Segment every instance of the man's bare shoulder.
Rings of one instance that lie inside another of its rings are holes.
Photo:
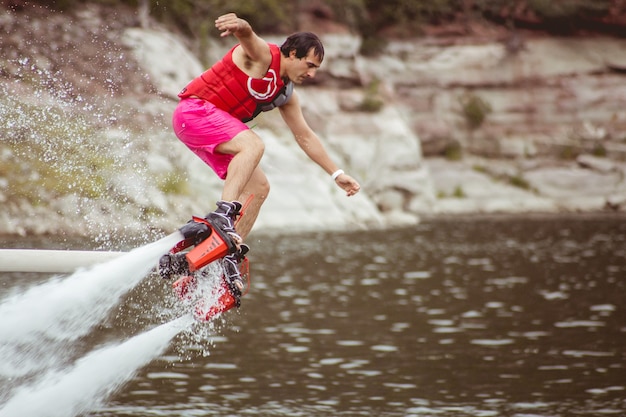
[[[251,77],[259,78],[265,75],[271,63],[272,57],[269,45],[263,41],[263,46],[259,45],[255,50],[255,54],[250,54],[248,49],[242,44],[238,45],[233,51],[233,61],[235,65]]]

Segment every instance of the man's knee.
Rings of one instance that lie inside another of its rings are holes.
[[[265,149],[265,145],[262,139],[255,133],[250,130],[248,130],[238,135],[232,140],[240,152],[249,152],[259,156],[259,157],[263,155]]]
[[[250,194],[254,196],[255,203],[257,206],[261,206],[267,198],[270,190],[270,186],[267,181],[264,181],[252,184],[249,184],[247,190]]]
[[[249,130],[238,133],[234,138],[227,142],[222,143],[215,148],[219,153],[231,154],[235,155],[241,153],[245,153],[249,155],[254,155],[255,159],[260,159],[263,154],[265,149],[265,145],[261,138],[255,133]]]
[[[262,200],[266,199],[270,191],[270,185],[267,179],[263,179],[265,180],[263,181],[259,184],[257,194]]]
[[[266,177],[261,171],[257,171],[253,176],[247,185],[246,190],[247,193],[252,194],[259,205],[263,203],[267,197],[270,190],[270,186],[269,182]]]
[[[253,136],[253,140],[251,140],[245,145],[253,148],[257,154],[262,155],[264,154],[265,147],[265,143],[263,141],[258,135],[254,134]]]

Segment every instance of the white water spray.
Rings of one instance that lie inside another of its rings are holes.
[[[80,270],[66,278],[56,277],[45,283],[32,288],[21,294],[11,296],[0,303],[0,333],[2,337],[0,341],[0,377],[13,378],[40,372],[55,365],[69,351],[72,342],[87,334],[93,326],[100,322],[119,301],[120,297],[138,284],[156,264],[160,256],[181,240],[180,232],[176,232],[154,243],[141,247],[108,262],[85,269]]]
[[[0,410],[0,417],[21,417],[26,416],[49,417],[67,417],[74,416],[93,408],[103,401],[106,397],[133,376],[138,369],[163,353],[171,340],[178,333],[191,327],[194,320],[190,314],[157,327],[117,345],[104,347],[91,353],[80,360],[69,370],[50,372],[33,385],[21,388]]]

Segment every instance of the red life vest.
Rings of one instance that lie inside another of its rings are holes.
[[[253,119],[262,111],[270,110],[287,102],[293,90],[293,84],[289,81],[286,86],[280,76],[280,63],[281,51],[277,45],[269,44],[272,56],[272,60],[268,70],[264,77],[259,79],[248,76],[234,64],[232,57],[235,46],[219,61],[187,85],[178,96],[184,98],[195,96],[212,103],[217,107],[227,112],[236,118],[246,122]]]

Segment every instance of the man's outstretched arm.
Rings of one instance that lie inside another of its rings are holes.
[[[331,159],[319,138],[308,125],[302,113],[298,97],[295,90],[289,102],[279,108],[283,118],[295,137],[296,141],[310,159],[316,163],[330,175],[335,174],[335,183],[346,192],[347,196],[355,195],[360,189],[359,183],[349,175],[344,173],[338,174],[339,170],[337,165]]]

